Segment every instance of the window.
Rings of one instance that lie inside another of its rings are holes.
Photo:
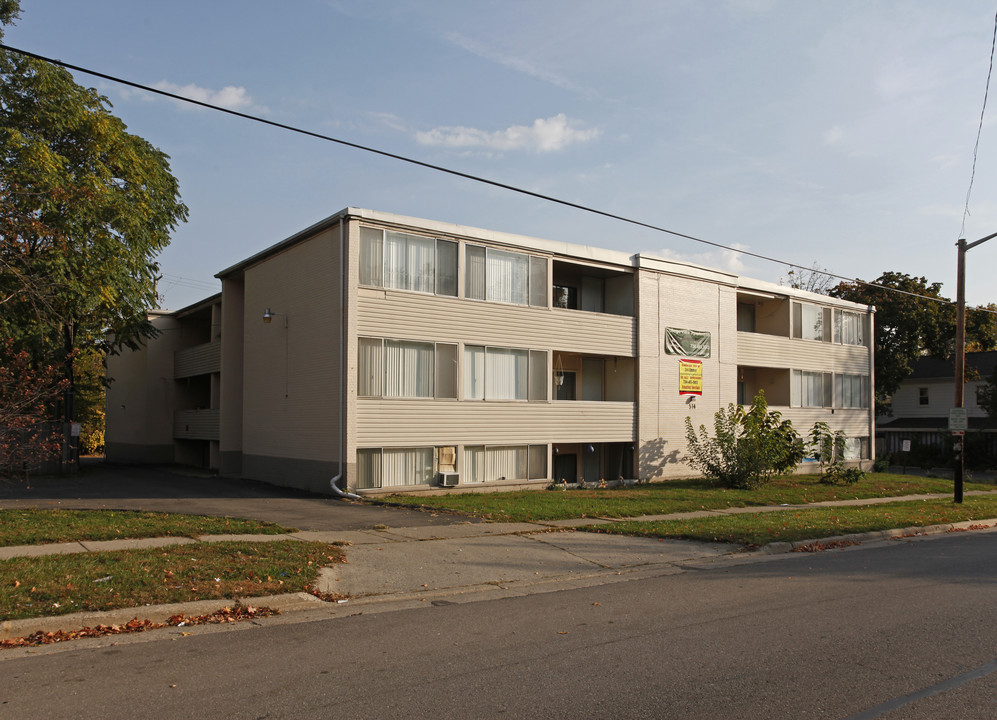
[[[736,313],[737,331],[744,332],[755,332],[756,322],[756,309],[754,304],[738,302],[736,308]]]
[[[361,489],[432,484],[435,474],[434,448],[375,449],[357,449],[357,476],[356,487]]]
[[[924,406],[929,405],[929,390],[927,387],[919,388],[919,405]]]
[[[547,307],[547,262],[546,258],[472,245],[466,245],[465,250],[465,297],[473,299],[543,307]]]
[[[450,296],[457,296],[457,242],[371,228],[362,227],[360,237],[360,285],[407,290]]]
[[[823,341],[827,342],[831,340],[831,309],[805,303],[793,303],[793,338]]]
[[[868,437],[851,437],[846,439],[842,460],[853,460],[868,459],[870,455],[869,450],[870,446]]]
[[[567,309],[577,309],[578,305],[578,293],[577,288],[568,286],[558,285],[553,285],[553,302],[555,307]]]
[[[834,406],[840,408],[869,408],[869,380],[867,376],[846,374],[835,375],[835,401]]]
[[[832,407],[833,391],[832,374],[826,373],[792,370],[791,405],[798,407]]]
[[[547,352],[467,345],[464,349],[464,398],[471,400],[516,400],[545,401],[547,397],[546,379],[547,375]]]
[[[856,345],[865,345],[865,316],[859,313],[840,310],[834,310],[834,342],[839,344]]]
[[[547,479],[547,445],[523,446],[465,446],[463,456],[462,482],[475,483],[505,480]]]
[[[359,338],[358,363],[358,395],[362,397],[435,398],[455,399],[457,386],[457,348],[455,344],[405,341],[374,338]]]

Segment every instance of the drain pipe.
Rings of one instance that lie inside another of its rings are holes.
[[[344,230],[345,214],[340,220],[339,226],[340,244],[340,267],[341,271],[340,284],[340,309],[341,313],[340,324],[340,344],[341,354],[339,370],[339,387],[341,395],[339,403],[340,458],[339,463],[339,473],[330,480],[330,489],[335,496],[345,499],[363,500],[363,498],[357,494],[341,490],[336,483],[344,476],[345,444],[345,428],[343,423],[345,395],[344,382],[344,369],[346,361],[345,332],[345,291],[347,274],[345,265]]]

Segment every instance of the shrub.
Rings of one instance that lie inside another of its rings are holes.
[[[685,420],[690,465],[726,488],[753,488],[769,480],[773,475],[789,472],[797,466],[804,456],[804,442],[788,420],[782,420],[780,413],[768,410],[764,392],[760,391],[747,411],[740,405],[731,404],[714,414],[714,436],[710,437],[705,425],[701,425],[697,434],[688,416]]]
[[[827,424],[823,422],[816,422],[811,429],[809,437],[809,445],[812,456],[820,463],[821,469],[820,483],[829,484],[854,484],[866,474],[859,468],[846,468],[844,464],[844,456],[846,437],[842,430],[832,432]]]

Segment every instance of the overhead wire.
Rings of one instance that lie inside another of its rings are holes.
[[[971,175],[967,191],[964,212],[959,235],[960,239],[964,237],[966,221],[970,214],[969,210],[970,200],[974,182],[979,147],[982,131],[989,92],[989,87],[992,74],[995,48],[997,45],[997,15],[995,15],[994,29],[987,80],[986,79],[985,90],[976,139],[974,146]]]
[[[925,295],[813,268],[782,260],[762,254],[708,240],[643,221],[588,206],[480,176],[301,128],[160,89],[0,43],[0,50],[6,50],[44,62],[178,101],[202,107],[273,127],[369,153],[553,203],[617,221],[700,243],[712,247],[807,272],[812,272],[846,282],[946,304],[954,304],[950,300]],[[981,307],[983,312],[994,312]]]

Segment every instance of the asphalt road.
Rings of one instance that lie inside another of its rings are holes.
[[[342,608],[253,625],[168,630],[144,635],[58,646],[32,655],[0,653],[0,716],[29,720],[36,718],[602,718],[992,718],[997,716],[997,532],[955,534],[810,555],[794,554],[690,567],[686,572],[587,588],[473,602],[462,596],[412,609],[384,611],[368,606],[357,616]]]

